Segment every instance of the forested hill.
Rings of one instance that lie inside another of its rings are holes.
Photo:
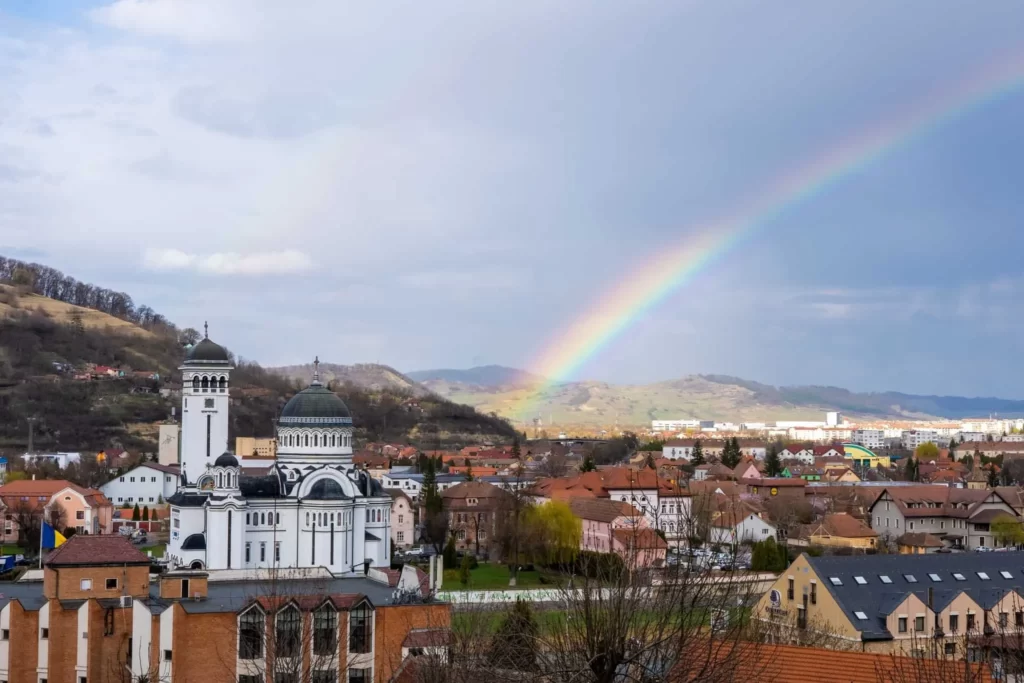
[[[128,295],[81,283],[43,266],[29,266],[0,257],[0,450],[15,452],[27,448],[29,420],[35,420],[35,444],[38,450],[93,451],[115,447],[154,453],[160,423],[169,420],[180,403],[178,368],[184,357],[183,341],[195,338],[194,329],[181,330],[146,307],[135,309]],[[334,387],[352,411],[359,440],[409,442],[431,448],[473,442],[510,440],[515,433],[505,421],[435,397],[415,398],[406,392],[385,388],[370,389],[347,383]],[[266,371],[256,363],[235,359],[236,370],[232,374],[231,445],[235,436],[272,436],[274,421],[284,403],[301,386],[296,381]],[[52,289],[73,301],[60,300],[37,293]],[[76,302],[102,302],[103,311]]]

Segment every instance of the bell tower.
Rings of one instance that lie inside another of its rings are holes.
[[[183,475],[189,485],[195,485],[198,477],[204,473],[208,465],[212,466],[217,458],[228,450],[230,372],[233,368],[230,356],[226,349],[209,339],[208,324],[204,324],[204,337],[188,351],[183,365],[179,368],[182,372],[181,465]]]

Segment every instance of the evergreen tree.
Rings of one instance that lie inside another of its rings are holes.
[[[596,471],[597,467],[592,457],[588,453],[584,458],[580,466],[579,471],[582,472],[589,472]]]
[[[449,536],[447,543],[444,548],[443,555],[443,559],[444,567],[450,568],[454,568],[456,564],[456,552],[454,536]]]
[[[136,503],[133,508],[132,521],[141,521],[141,511],[138,504]]]
[[[695,467],[706,463],[700,439],[695,441],[690,462]]]
[[[149,510],[148,506],[145,506],[142,511],[142,521],[149,521]]]
[[[734,468],[738,465],[742,458],[742,453],[737,437],[731,439],[727,439],[724,446],[722,454],[722,464],[730,468]]]
[[[471,464],[470,466],[469,464],[465,472],[466,480],[471,482],[474,478]]]
[[[465,587],[469,585],[471,574],[471,558],[468,552],[463,555],[459,571],[459,579],[461,584]]]
[[[521,449],[519,440],[518,435],[514,438],[511,451],[513,459],[517,460],[521,459]]]
[[[517,598],[504,620],[494,635],[488,657],[492,666],[498,669],[528,672],[536,669],[537,639],[539,631],[530,603]]]
[[[771,443],[768,448],[765,460],[765,468],[766,472],[769,477],[776,477],[780,475],[783,469],[779,455],[779,451],[778,447],[775,443]]]
[[[436,470],[432,459],[427,459],[422,487],[424,507],[428,515],[440,513],[442,509],[442,501],[439,494],[436,479]]]
[[[910,482],[917,481],[917,469],[916,462],[913,456],[908,456],[904,471],[905,480]]]

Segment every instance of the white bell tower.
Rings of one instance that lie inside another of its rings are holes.
[[[195,485],[196,481],[217,458],[228,450],[229,402],[230,372],[233,368],[228,351],[208,338],[208,324],[204,324],[204,338],[188,351],[184,364],[179,368],[182,372],[182,395],[181,468],[189,485]]]

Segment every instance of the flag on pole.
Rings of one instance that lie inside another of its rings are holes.
[[[50,549],[57,548],[66,541],[65,537],[53,527],[47,523],[43,522],[41,533],[41,548],[46,549]]]

